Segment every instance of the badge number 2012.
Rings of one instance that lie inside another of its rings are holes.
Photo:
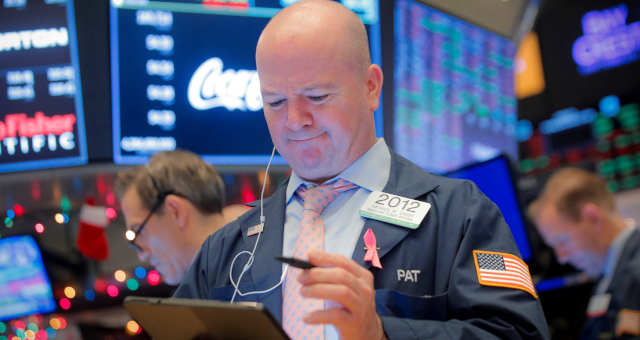
[[[369,196],[360,210],[360,214],[364,217],[378,220],[404,227],[414,229],[418,228],[430,208],[430,204],[425,202],[420,201],[401,196],[378,191],[374,191]]]
[[[400,206],[401,209],[412,213],[417,213],[416,209],[419,208],[421,202],[413,200],[406,198],[403,199],[398,196],[391,196],[385,193],[381,193],[375,201],[376,204],[381,205],[387,205],[388,207],[395,208]]]

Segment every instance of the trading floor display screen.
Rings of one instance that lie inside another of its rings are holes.
[[[113,0],[110,7],[114,161],[121,164],[137,164],[145,162],[153,153],[181,148],[197,153],[212,164],[265,164],[273,147],[263,114],[260,86],[255,64],[255,49],[259,35],[271,17],[284,7],[294,2],[290,0],[172,1]],[[379,52],[377,26],[377,0],[342,2],[360,15],[368,30],[375,60]],[[278,156],[275,162],[284,163]]]
[[[67,8],[67,1],[39,0],[13,0],[0,3],[0,172],[83,164],[87,161],[82,104],[78,75],[74,25],[72,7]]]
[[[56,306],[49,279],[45,270],[39,248],[31,236],[14,236],[0,239],[0,307],[0,321],[37,313],[46,313],[55,311]]]
[[[396,151],[430,171],[441,173],[474,162],[488,159],[503,152],[517,160],[517,144],[515,136],[517,113],[513,70],[516,45],[507,39],[433,9],[413,0],[399,0],[395,2],[394,33],[395,56],[394,75],[394,146]]]

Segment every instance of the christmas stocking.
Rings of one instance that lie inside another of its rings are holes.
[[[109,221],[105,213],[105,207],[99,206],[95,206],[90,202],[83,205],[80,214],[79,229],[76,241],[76,245],[81,253],[89,258],[97,260],[104,260],[108,258],[109,254],[109,249],[105,231]]]

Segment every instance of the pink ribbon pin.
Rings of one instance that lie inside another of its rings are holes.
[[[382,267],[377,250],[376,238],[371,228],[369,228],[366,232],[364,236],[364,240],[367,251],[364,257],[364,261],[370,261],[373,266],[382,269]]]

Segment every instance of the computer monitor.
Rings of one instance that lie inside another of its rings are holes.
[[[295,2],[291,0],[181,0],[163,1],[111,0],[110,8],[113,123],[113,146],[114,162],[120,164],[137,164],[145,162],[153,153],[181,148],[197,153],[210,163],[242,165],[266,164],[273,146],[263,114],[260,86],[255,63],[255,50],[259,35],[271,17],[281,9]],[[369,34],[374,63],[379,57],[379,43],[377,1],[373,0],[341,1],[361,16]],[[285,163],[280,157],[276,157],[275,163]]]
[[[469,165],[462,168],[445,174],[448,177],[466,179],[473,181],[483,193],[497,205],[505,219],[511,230],[522,257],[526,261],[530,260],[532,255],[531,246],[518,197],[514,173],[512,170],[508,157],[503,154],[489,160]]]
[[[31,0],[27,1],[3,1],[0,7],[0,172],[85,164],[87,159],[82,100],[78,69],[75,28],[73,10],[72,1],[54,0]]]
[[[0,238],[0,320],[6,320],[37,313],[47,313],[55,311],[56,305],[53,295],[51,285],[44,266],[39,248],[34,239],[27,235]]]
[[[394,10],[394,31],[393,98],[394,102],[393,143],[395,151],[430,171],[440,173],[452,170],[472,162],[484,160],[504,152],[517,160],[517,144],[515,136],[517,117],[516,97],[514,91],[514,58],[517,46],[510,40],[427,6],[416,0],[396,0]]]

